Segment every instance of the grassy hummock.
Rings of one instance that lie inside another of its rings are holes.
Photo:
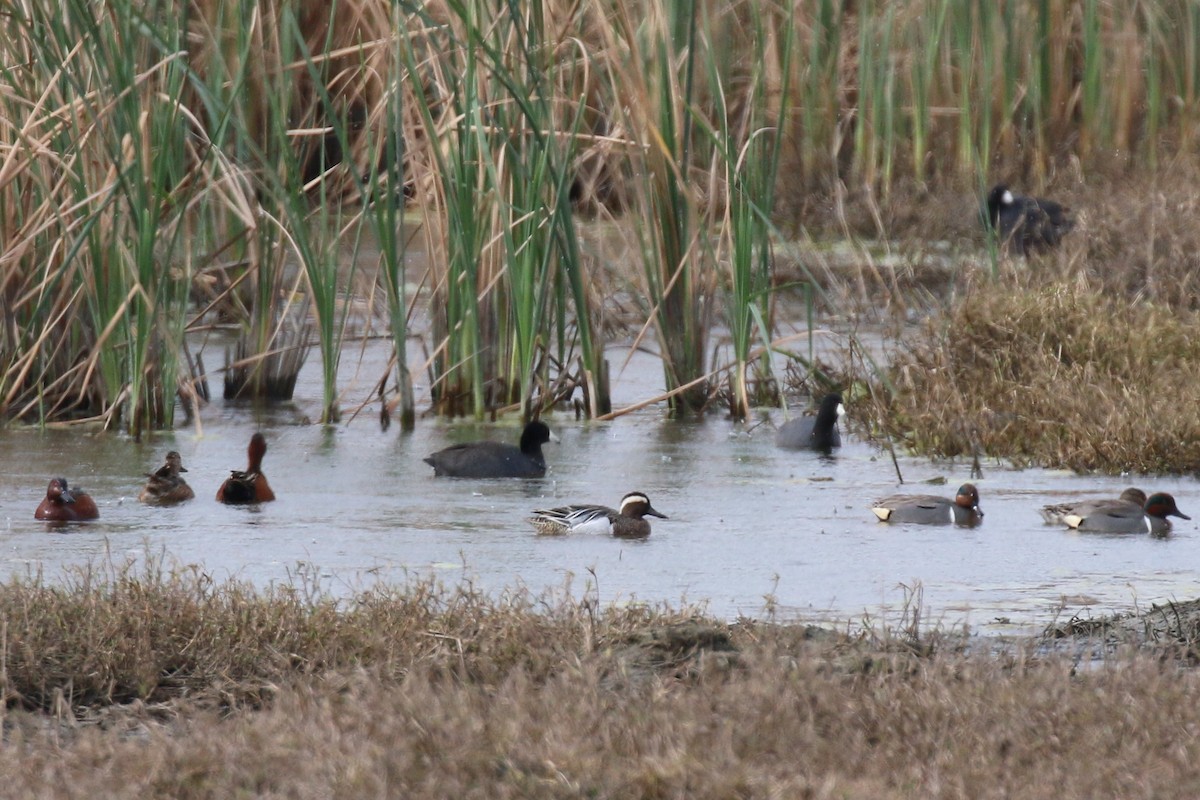
[[[1013,792],[1029,798],[1186,797],[1197,790],[1191,711],[1200,699],[1200,675],[1180,667],[1178,647],[1114,651],[1085,671],[1065,650],[971,642],[954,633],[920,630],[920,608],[901,632],[886,634],[743,620],[733,624],[707,619],[697,609],[599,608],[592,592],[535,597],[519,590],[491,599],[464,585],[453,589],[418,581],[403,590],[379,588],[341,602],[305,588],[254,589],[237,582],[220,583],[195,570],[151,568],[80,572],[59,586],[31,578],[0,585],[0,618],[3,624],[4,747],[0,747],[5,796],[69,797],[86,785],[89,796],[199,798],[235,796],[529,798],[984,797]]]
[[[909,341],[893,362],[873,413],[886,433],[921,453],[942,456],[985,454],[1027,464],[1104,472],[1182,473],[1200,469],[1200,407],[1188,401],[1200,375],[1200,340],[1195,339],[1195,312],[1102,292],[1083,279],[1038,285],[1024,278],[977,284],[949,310]]]

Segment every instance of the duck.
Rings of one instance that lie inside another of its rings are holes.
[[[830,393],[823,396],[816,417],[806,416],[794,418],[780,427],[776,437],[776,444],[779,448],[814,450],[828,454],[833,449],[841,446],[841,441],[838,421],[845,413],[842,397],[839,393]]]
[[[1043,506],[1040,513],[1047,524],[1063,524],[1065,517],[1071,514],[1085,516],[1095,510],[1109,504],[1120,503],[1130,504],[1137,511],[1142,510],[1147,500],[1147,496],[1144,491],[1136,487],[1129,487],[1122,492],[1117,499],[1096,499],[1071,501]]]
[[[878,501],[872,510],[880,521],[891,523],[939,524],[952,524],[973,526],[981,522],[984,515],[980,507],[978,489],[972,484],[968,483],[960,486],[953,499],[930,495],[894,495]]]
[[[189,471],[182,466],[181,455],[173,450],[166,454],[164,466],[152,473],[144,473],[148,480],[138,497],[140,502],[152,505],[171,505],[193,499],[195,493],[179,473]]]
[[[50,480],[46,495],[35,511],[35,519],[54,522],[70,522],[94,520],[99,518],[99,511],[93,499],[85,492],[79,489],[71,491],[65,478],[57,477]]]
[[[999,183],[989,191],[986,202],[987,210],[987,224],[998,236],[1002,247],[1010,248],[1020,255],[1025,256],[1032,252],[1045,250],[1058,245],[1064,235],[1074,228],[1076,222],[1068,216],[1069,209],[1054,201],[1042,198],[1015,195],[1005,183]]]
[[[261,470],[262,459],[267,450],[266,438],[260,433],[256,432],[251,438],[248,447],[248,468],[244,471],[233,470],[217,491],[216,501],[227,504],[247,504],[268,502],[276,499],[266,477]]]
[[[434,453],[422,460],[434,467],[434,476],[474,478],[539,478],[544,476],[547,468],[541,448],[544,443],[556,440],[548,427],[541,421],[533,420],[524,427],[518,446],[490,441],[481,441],[454,445]]]
[[[651,531],[650,523],[643,517],[648,515],[664,519],[669,518],[653,508],[645,492],[635,491],[627,494],[622,499],[619,510],[599,505],[573,505],[543,510],[535,510],[529,520],[540,535],[561,535],[571,533],[579,533],[614,536],[620,538],[647,538]]]
[[[1175,499],[1169,493],[1159,492],[1149,496],[1142,507],[1123,501],[1101,501],[1083,513],[1071,513],[1064,516],[1063,522],[1071,529],[1087,532],[1122,533],[1148,533],[1155,536],[1165,536],[1171,532],[1171,524],[1167,517],[1171,515],[1186,520],[1192,519],[1178,509]]]

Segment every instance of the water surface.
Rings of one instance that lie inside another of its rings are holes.
[[[495,595],[508,588],[595,590],[603,602],[705,603],[710,612],[724,618],[777,616],[846,624],[866,618],[895,621],[918,586],[927,621],[987,632],[1031,630],[1075,614],[1098,615],[1165,600],[1200,597],[1200,523],[1179,520],[1170,539],[1079,534],[1042,524],[1037,508],[1073,495],[1114,496],[1130,484],[1174,493],[1182,510],[1200,519],[1200,488],[1192,478],[1105,478],[985,463],[979,486],[986,518],[977,529],[878,524],[868,508],[874,499],[900,490],[948,494],[969,477],[969,465],[901,457],[902,488],[889,455],[851,436],[833,458],[779,450],[772,443],[781,412],[741,425],[715,415],[700,423],[671,423],[657,406],[607,422],[578,421],[562,413],[547,420],[563,441],[546,446],[549,475],[534,481],[436,479],[422,457],[454,442],[485,438],[515,441],[520,431],[516,420],[489,424],[421,418],[413,434],[379,430],[377,406],[368,407],[354,422],[330,428],[303,423],[319,411],[319,385],[314,362],[302,374],[296,404],[265,413],[217,400],[203,412],[201,424],[138,442],[110,433],[0,431],[0,574],[41,570],[54,581],[71,565],[165,556],[172,563],[197,564],[217,578],[236,577],[262,586],[303,577],[336,594],[350,594],[379,581],[398,585],[431,574],[448,583],[469,579]],[[582,536],[536,537],[524,518],[535,508],[582,502],[617,505],[623,493],[643,490],[670,520],[652,520],[654,534],[644,542]],[[279,500],[256,508],[224,507],[211,498],[230,468],[244,468],[246,443],[256,429],[265,431],[270,447],[264,466]],[[54,474],[89,489],[100,505],[102,520],[60,532],[31,517]],[[142,473],[158,467],[167,449],[179,449],[198,499],[176,508],[148,508],[136,502]],[[658,363],[639,354],[613,384],[616,407],[652,396],[661,382]],[[343,371],[349,409],[378,377],[387,350],[383,344]],[[615,373],[625,353],[610,352]],[[946,485],[920,484],[941,477]]]

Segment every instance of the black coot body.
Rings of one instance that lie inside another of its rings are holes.
[[[1054,201],[1047,199],[1016,195],[1004,184],[999,184],[992,188],[987,197],[987,222],[998,235],[1002,247],[1010,248],[1022,256],[1057,246],[1064,235],[1074,228],[1075,222],[1068,215],[1069,209]]]
[[[485,441],[455,445],[434,453],[423,460],[435,469],[435,476],[475,478],[536,478],[545,475],[546,466],[541,447],[545,443],[551,441],[550,429],[543,423],[535,420],[527,424],[522,434],[519,447],[509,444]]]

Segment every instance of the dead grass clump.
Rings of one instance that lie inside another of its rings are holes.
[[[1030,288],[1010,282],[975,286],[959,304],[896,357],[874,413],[887,435],[901,439],[918,452],[941,456],[982,453],[1045,466],[1111,472],[1185,472],[1200,469],[1200,408],[1185,401],[1200,376],[1200,342],[1194,336],[1192,314],[1149,303],[1110,298],[1081,278],[1071,285]]]
[[[845,645],[819,641],[797,650],[783,645],[787,629],[764,626],[744,647],[741,670],[701,670],[689,681],[669,675],[612,688],[595,658],[568,663],[544,681],[516,668],[495,685],[445,679],[431,663],[417,664],[399,684],[366,670],[349,670],[293,683],[262,711],[224,716],[182,705],[175,725],[147,724],[141,734],[92,726],[64,738],[57,728],[12,727],[0,757],[9,796],[66,797],[85,784],[92,796],[197,798],[251,796],[281,797],[626,798],[991,798],[1193,798],[1200,786],[1194,765],[1193,710],[1200,701],[1200,674],[1133,654],[1083,673],[1067,658],[1030,659],[1022,655],[938,655],[905,672],[840,671],[829,660]]]
[[[187,697],[225,706],[260,705],[283,683],[333,670],[365,666],[378,675],[397,679],[421,663],[429,671],[493,686],[515,669],[542,681],[566,662],[625,639],[652,620],[683,622],[697,615],[693,611],[659,612],[639,607],[598,612],[593,602],[533,595],[516,589],[494,600],[466,583],[452,590],[417,580],[404,589],[376,588],[345,602],[292,586],[260,591],[240,582],[217,583],[197,569],[169,571],[153,564],[145,569],[87,570],[75,574],[63,585],[50,585],[40,579],[0,584],[0,619],[4,632],[3,668],[0,677],[6,706],[62,711],[141,701],[156,703]]]
[[[899,636],[849,635],[803,627],[750,622],[729,626],[691,613],[641,607],[600,611],[592,595],[533,596],[518,590],[491,599],[467,585],[452,590],[418,582],[403,590],[379,589],[340,603],[300,586],[261,592],[187,571],[151,567],[83,572],[61,587],[30,579],[0,585],[4,689],[3,797],[67,798],[86,785],[90,797],[196,798],[255,797],[648,798],[988,798],[1195,797],[1200,787],[1195,768],[1194,709],[1200,701],[1200,675],[1158,652],[1124,651],[1081,671],[1077,660],[1018,647],[954,647],[960,640],[906,626]]]

